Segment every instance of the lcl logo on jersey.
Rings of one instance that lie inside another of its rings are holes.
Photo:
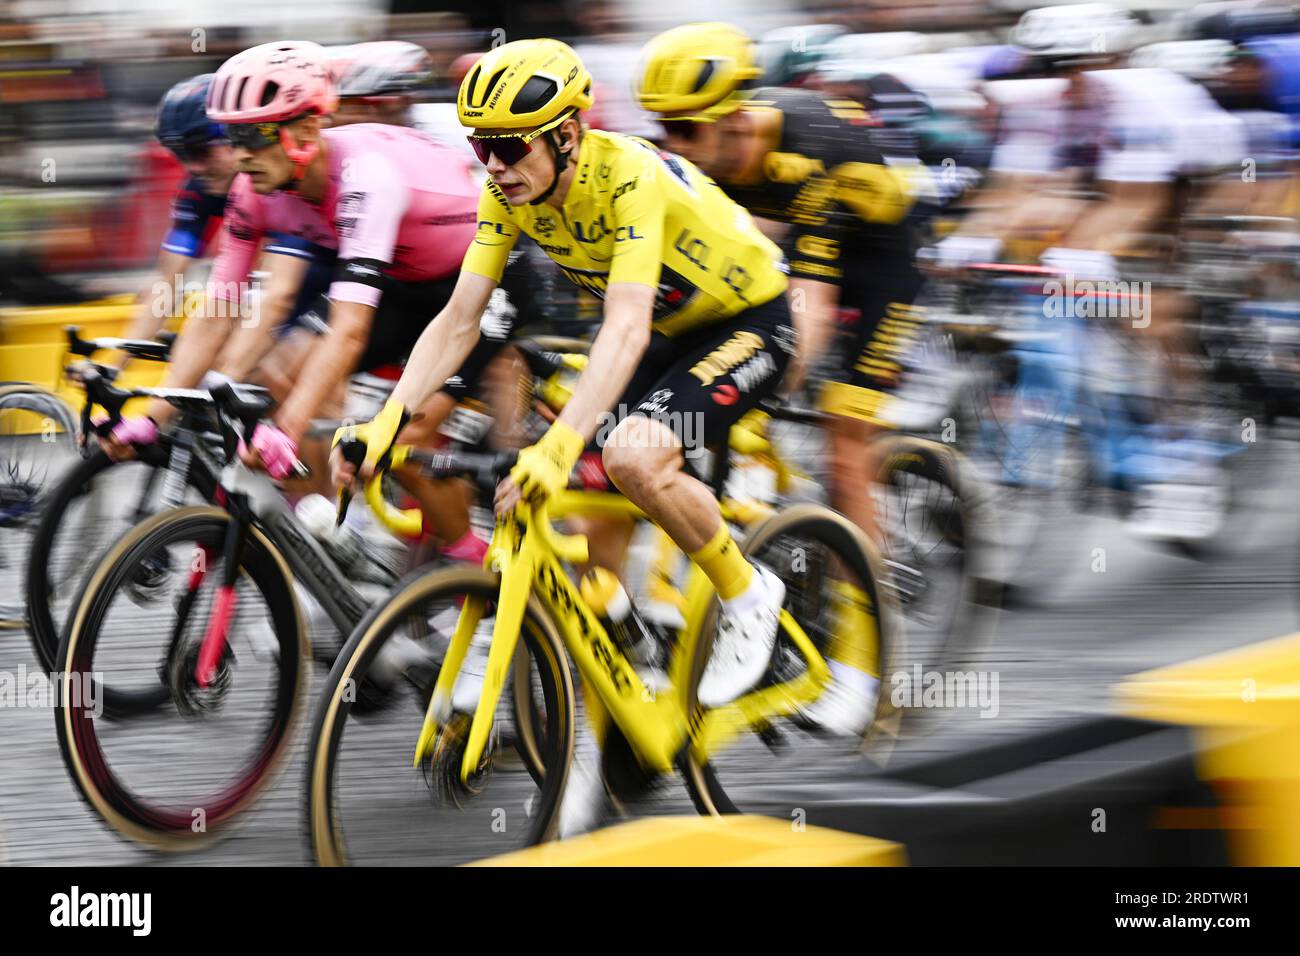
[[[581,243],[590,244],[598,242],[612,234],[616,242],[620,242],[643,238],[641,234],[637,233],[635,226],[619,226],[612,230],[608,227],[603,213],[596,222],[587,223],[575,222],[573,226],[574,237]]]

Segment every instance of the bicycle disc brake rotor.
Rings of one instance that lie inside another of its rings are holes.
[[[171,689],[173,701],[179,713],[188,717],[201,717],[219,709],[232,684],[232,671],[231,664],[234,658],[233,650],[228,645],[213,677],[206,688],[200,687],[197,678],[197,668],[202,641],[198,637],[182,641],[181,647],[166,661],[167,685]]]
[[[456,714],[440,731],[431,755],[422,762],[421,767],[427,786],[439,799],[463,810],[470,801],[482,794],[490,777],[495,754],[498,748],[500,732],[499,722],[494,722],[477,769],[466,782],[461,780],[460,773],[470,728],[471,719],[468,715]]]

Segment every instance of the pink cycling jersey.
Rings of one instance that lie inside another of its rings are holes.
[[[475,232],[480,185],[474,181],[469,158],[409,128],[374,124],[359,124],[324,130],[328,180],[322,201],[317,205],[286,189],[264,196],[255,193],[246,174],[237,175],[229,193],[221,249],[209,279],[209,295],[221,299],[237,299],[264,239],[286,237],[338,252],[340,275],[330,286],[330,299],[377,306],[382,292],[374,280],[380,274],[401,282],[421,282],[442,279],[455,273]],[[266,247],[274,253],[274,241]]]

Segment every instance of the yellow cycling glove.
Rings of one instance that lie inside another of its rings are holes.
[[[375,419],[360,425],[348,426],[336,430],[332,443],[335,447],[343,441],[360,441],[366,445],[364,464],[374,468],[389,455],[398,434],[410,419],[410,413],[400,401],[390,398]]]
[[[539,442],[520,451],[510,477],[526,500],[540,501],[549,498],[566,487],[570,473],[587,445],[581,434],[571,427],[557,421],[553,423]]]

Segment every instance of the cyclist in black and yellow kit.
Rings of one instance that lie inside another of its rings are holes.
[[[912,304],[923,280],[914,263],[915,239],[908,221],[921,167],[909,156],[894,155],[876,120],[856,101],[826,98],[814,90],[755,86],[760,73],[751,39],[727,23],[698,23],[669,30],[648,42],[636,73],[639,105],[660,115],[665,144],[712,176],[732,198],[779,230],[790,261],[790,299],[800,342],[799,356],[784,384],[793,391],[802,381],[809,363],[840,338],[835,371],[822,388],[818,404],[835,417],[830,449],[833,504],[873,537],[878,537],[870,488],[880,464],[871,453],[872,440],[889,425],[889,401],[902,370],[901,359],[921,321]],[[825,727],[849,731],[865,720],[877,695],[873,677],[832,660],[836,678],[812,715]]]
[[[562,489],[584,449],[601,430],[603,463],[612,482],[660,525],[709,577],[722,599],[723,612],[714,651],[700,685],[700,702],[714,707],[753,688],[766,670],[773,652],[785,587],[777,577],[740,556],[709,488],[686,471],[684,453],[695,445],[724,444],[731,425],[777,386],[794,350],[781,251],[757,229],[748,213],[689,163],[640,139],[586,128],[579,114],[592,105],[591,77],[572,49],[553,39],[510,42],[485,54],[465,77],[457,97],[460,121],[476,130],[471,142],[490,175],[479,202],[478,226],[451,299],[418,340],[390,402],[375,420],[357,429],[367,446],[367,469],[387,451],[412,408],[420,408],[457,369],[479,339],[479,319],[521,234],[532,237],[571,280],[603,298],[603,322],[590,350],[589,363],[563,413],[538,443],[524,450],[496,495],[499,514],[522,499],[539,500]],[[354,480],[355,472],[335,454],[335,478],[341,485]]]

